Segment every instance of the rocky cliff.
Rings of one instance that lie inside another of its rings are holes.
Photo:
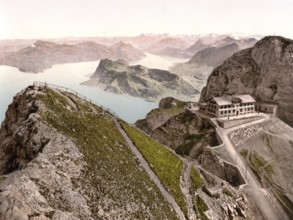
[[[175,150],[179,154],[188,156],[192,158],[197,158],[203,151],[206,145],[213,146],[218,144],[216,137],[214,128],[204,119],[198,117],[193,113],[185,109],[186,103],[171,97],[168,97],[161,100],[160,99],[159,108],[155,109],[148,113],[145,119],[139,120],[135,123],[137,127],[147,133],[152,137],[167,146]]]
[[[135,61],[140,59],[145,56],[141,51],[135,48],[129,44],[125,44],[122,42],[109,47],[104,45],[93,42],[83,42],[76,44],[72,45],[66,44],[58,44],[50,42],[42,41],[36,41],[32,46],[26,47],[17,51],[4,53],[0,55],[0,65],[7,65],[19,68],[20,71],[27,72],[35,72],[33,73],[41,72],[45,69],[50,68],[55,64],[72,63],[76,62],[93,61],[98,60],[104,58],[119,59],[123,59],[129,61]]]
[[[5,120],[2,124],[0,131],[0,190],[0,219],[6,220],[15,219],[32,219],[36,220],[57,219],[157,219],[178,219],[175,213],[146,172],[141,167],[129,148],[115,124],[111,115],[100,108],[70,94],[44,88],[37,88],[29,87],[14,97],[13,103],[9,106]]]
[[[103,90],[123,94],[128,94],[132,96],[140,97],[151,101],[155,101],[167,95],[171,95],[185,99],[190,99],[199,92],[188,83],[176,75],[168,71],[156,69],[150,69],[141,65],[131,66],[122,60],[113,61],[108,59],[103,59],[92,76],[90,80],[83,83],[82,84],[90,86],[102,88]]]
[[[205,101],[214,96],[237,94],[250,94],[258,100],[269,101],[276,103],[278,106],[277,115],[287,123],[293,126],[293,101],[292,97],[293,89],[293,41],[282,37],[272,36],[262,38],[253,48],[240,51],[227,60],[213,71],[208,79],[206,87],[202,91],[200,101]]]

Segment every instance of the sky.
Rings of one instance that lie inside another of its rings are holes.
[[[292,26],[293,16],[293,0],[0,0],[0,39],[60,38],[65,37],[121,36],[134,36],[143,33],[162,34],[166,33],[171,34],[202,34],[213,33],[217,34],[236,33],[247,35],[281,35],[285,37],[293,38],[293,30]]]

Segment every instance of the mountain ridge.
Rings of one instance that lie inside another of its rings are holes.
[[[135,61],[140,59],[145,56],[143,52],[135,48],[129,44],[119,43],[109,47],[92,41],[82,42],[73,45],[65,44],[58,44],[41,40],[37,40],[32,46],[26,47],[14,52],[10,52],[4,53],[0,55],[0,65],[7,65],[19,68],[20,71],[27,72],[31,72],[36,73],[41,72],[45,69],[50,68],[55,64],[71,63],[89,61],[94,61],[99,60],[103,58],[124,59],[128,61]]]

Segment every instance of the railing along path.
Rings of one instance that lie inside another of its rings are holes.
[[[104,111],[107,112],[113,116],[114,116],[120,119],[120,118],[115,112],[108,108],[98,104],[94,102],[90,99],[84,95],[72,89],[62,86],[51,84],[47,84],[49,83],[36,81],[33,84],[33,86],[38,87],[46,87],[50,88],[55,89],[62,92],[66,92],[76,96],[90,103],[95,105],[100,108]]]

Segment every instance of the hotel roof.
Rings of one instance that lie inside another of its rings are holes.
[[[220,106],[227,105],[231,105],[232,103],[232,98],[237,98],[241,100],[241,103],[252,103],[256,101],[249,95],[247,94],[244,95],[240,95],[226,96],[217,97],[213,97],[213,100]]]
[[[224,97],[214,97],[213,99],[217,104],[221,106],[224,105],[228,105],[232,104],[231,99],[230,101],[230,97],[226,97],[222,96]]]
[[[242,103],[250,103],[255,102],[255,99],[250,96],[251,95],[246,94],[244,95],[235,95],[232,97],[236,97],[241,99]]]

